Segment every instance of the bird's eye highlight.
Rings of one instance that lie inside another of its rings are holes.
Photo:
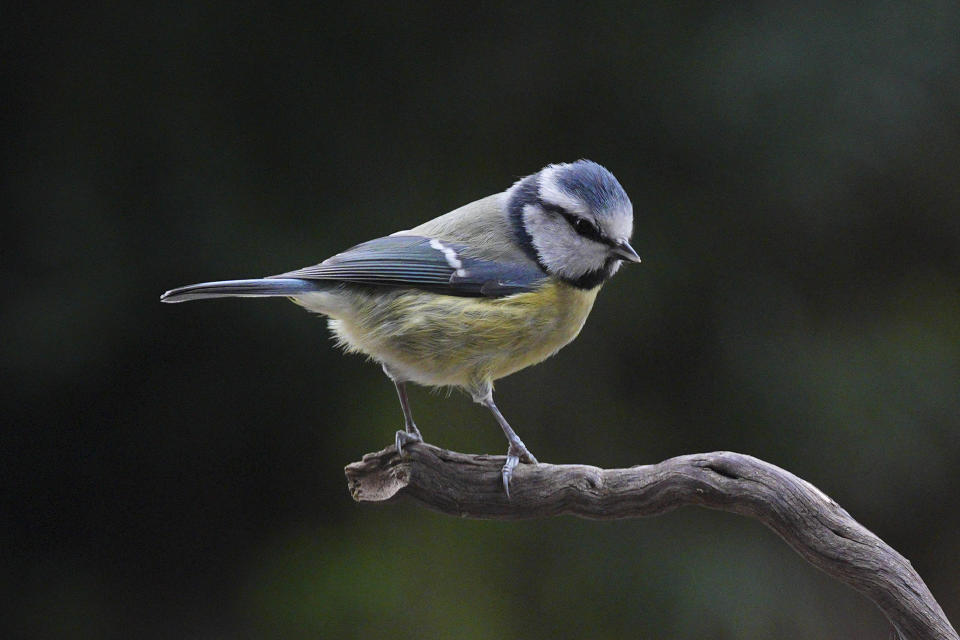
[[[575,232],[580,235],[595,240],[601,240],[601,234],[597,226],[591,221],[582,217],[570,215],[566,218]]]
[[[591,222],[584,218],[580,217],[575,217],[572,222],[572,226],[577,233],[588,236],[596,234],[597,228]]]

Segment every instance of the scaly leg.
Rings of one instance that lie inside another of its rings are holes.
[[[510,426],[495,404],[492,397],[492,391],[477,401],[490,410],[501,427],[509,443],[506,462],[501,472],[504,490],[508,499],[510,498],[509,485],[514,470],[521,460],[526,463],[537,464],[537,460],[529,451]]]
[[[400,402],[404,417],[405,425],[405,430],[402,431],[398,430],[395,435],[395,445],[398,453],[402,455],[402,448],[404,444],[422,442],[423,438],[414,422],[406,391],[405,383],[394,380],[395,385]]]

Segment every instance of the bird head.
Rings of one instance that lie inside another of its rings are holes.
[[[603,166],[588,160],[580,160],[572,163],[550,165],[514,184],[507,192],[507,209],[517,240],[528,254],[548,273],[580,288],[589,289],[601,284],[618,270],[622,262],[639,262],[640,258],[629,243],[633,226],[632,204],[616,178]]]

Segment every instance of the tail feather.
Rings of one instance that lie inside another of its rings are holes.
[[[284,297],[321,290],[317,282],[307,280],[290,278],[269,278],[265,279],[232,280],[201,283],[178,288],[168,291],[161,296],[161,301],[168,303],[177,303],[194,300],[228,297]]]

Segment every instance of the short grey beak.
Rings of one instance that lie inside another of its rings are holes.
[[[613,247],[612,253],[616,256],[626,261],[636,263],[640,263],[641,259],[637,253],[627,241],[623,240]]]

